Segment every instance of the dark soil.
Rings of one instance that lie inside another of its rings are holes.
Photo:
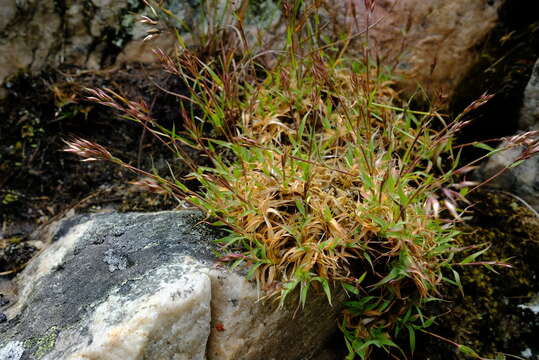
[[[9,88],[9,96],[0,103],[0,211],[0,273],[17,269],[29,258],[30,248],[20,245],[21,241],[28,239],[36,228],[61,216],[71,209],[78,211],[101,211],[108,208],[137,211],[170,209],[177,205],[176,201],[155,195],[138,193],[132,190],[128,182],[135,179],[136,175],[109,163],[101,162],[81,162],[77,156],[61,151],[65,146],[63,140],[79,137],[96,142],[104,146],[116,156],[131,164],[166,175],[168,171],[167,161],[179,175],[186,169],[150,135],[144,133],[141,126],[131,121],[121,119],[109,109],[85,100],[84,87],[108,87],[118,91],[130,99],[142,99],[153,106],[153,116],[163,124],[181,129],[177,99],[159,90],[154,84],[179,92],[182,88],[178,82],[161,71],[132,67],[108,72],[83,72],[78,75],[70,75],[78,69],[48,70],[37,76],[21,74],[5,85]],[[20,256],[14,256],[19,248]]]
[[[462,266],[458,269],[463,289],[464,297],[456,287],[446,287],[443,291],[443,298],[448,300],[432,306],[433,314],[448,313],[440,317],[430,331],[458,343],[472,348],[484,357],[494,359],[497,353],[502,353],[520,356],[522,351],[529,348],[535,355],[539,354],[539,344],[536,339],[539,332],[539,316],[518,306],[528,303],[539,291],[539,218],[516,198],[507,194],[483,191],[470,197],[476,204],[472,212],[473,218],[462,227],[463,234],[458,238],[461,246],[484,244],[490,245],[490,249],[477,260],[486,261],[505,261],[511,265],[511,269],[495,267],[496,273],[483,266]],[[462,355],[458,356],[456,347],[447,344],[428,335],[420,336],[420,347],[417,354],[420,359],[442,360],[466,358]]]

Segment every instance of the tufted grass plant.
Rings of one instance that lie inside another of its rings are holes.
[[[148,190],[174,196],[181,203],[197,207],[206,213],[209,221],[228,230],[229,235],[219,240],[223,261],[230,261],[233,266],[246,266],[260,288],[283,304],[287,297],[297,294],[299,306],[304,307],[309,296],[323,293],[331,304],[337,292],[346,291],[348,299],[340,324],[349,352],[347,359],[368,358],[376,347],[396,357],[414,353],[416,332],[425,330],[435,319],[423,316],[422,306],[439,297],[437,289],[442,282],[460,286],[458,267],[468,265],[505,265],[497,262],[483,263],[477,259],[486,248],[459,249],[455,241],[455,225],[462,215],[460,207],[470,186],[476,185],[464,177],[473,164],[460,165],[460,149],[454,146],[455,135],[466,123],[461,116],[451,120],[435,110],[415,112],[394,90],[394,80],[382,65],[370,62],[368,56],[360,61],[343,58],[344,48],[330,43],[321,45],[314,10],[302,1],[296,1],[282,12],[288,17],[287,40],[271,68],[257,63],[257,55],[243,49],[223,47],[208,61],[202,61],[195,53],[184,47],[174,56],[156,50],[166,72],[182,80],[189,95],[173,93],[180,101],[181,130],[165,128],[152,118],[147,103],[128,100],[110,89],[89,89],[89,99],[117,110],[123,117],[140,123],[191,168],[189,176],[167,178],[133,167],[96,144],[80,139],[68,142],[68,150],[91,160],[109,160],[145,176],[135,184]],[[201,153],[209,165],[202,166],[193,162],[185,148],[192,148]],[[463,261],[454,261],[454,254],[463,250],[471,252]],[[465,114],[489,99],[486,95],[466,108]],[[457,344],[460,351],[479,358],[471,349]],[[404,336],[407,343],[395,343]],[[236,31],[241,40],[241,26]]]

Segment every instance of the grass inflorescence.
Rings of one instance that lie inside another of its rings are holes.
[[[134,168],[95,144],[79,140],[71,142],[68,150],[92,160],[101,159],[113,161],[146,176],[136,184],[148,190],[172,195],[180,201],[202,209],[212,223],[227,228],[230,234],[220,240],[224,259],[238,266],[247,265],[259,288],[283,301],[292,294],[297,294],[300,306],[304,306],[309,295],[324,294],[331,304],[336,291],[344,291],[350,296],[340,323],[352,360],[356,355],[364,359],[377,347],[397,355],[415,351],[415,333],[428,327],[434,319],[424,317],[421,309],[424,304],[438,298],[437,287],[441,282],[460,283],[456,267],[478,262],[481,249],[457,264],[452,257],[459,249],[455,243],[455,220],[460,218],[459,204],[465,203],[465,196],[471,183],[462,178],[472,167],[459,164],[460,150],[453,146],[455,135],[466,124],[461,116],[451,120],[436,111],[413,111],[394,89],[394,79],[379,62],[373,63],[367,55],[362,61],[344,58],[346,41],[338,46],[322,42],[313,5],[297,1],[283,7],[283,16],[288,17],[286,40],[281,50],[273,52],[273,66],[261,66],[255,51],[247,51],[241,22],[230,32],[220,31],[220,36],[236,36],[240,46],[221,46],[208,61],[183,46],[173,57],[161,50],[155,51],[166,71],[182,80],[189,94],[175,94],[179,99],[184,128],[180,130],[164,128],[152,118],[147,104],[128,100],[110,89],[90,90],[90,99],[118,110],[122,116],[140,123],[190,166],[192,172],[185,178],[166,178]],[[196,149],[208,160],[204,166],[194,163],[187,154],[185,147]],[[405,345],[394,342],[403,334],[409,339]],[[483,97],[465,111],[470,111],[489,98]]]

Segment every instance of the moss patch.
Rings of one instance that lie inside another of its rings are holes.
[[[493,358],[497,352],[518,355],[527,348],[538,352],[537,337],[539,330],[539,317],[534,317],[530,310],[523,309],[518,306],[527,303],[539,292],[539,284],[537,280],[539,273],[539,218],[514,197],[501,193],[483,191],[470,198],[477,203],[473,211],[473,219],[461,228],[463,232],[459,239],[460,245],[465,246],[488,243],[492,246],[480,259],[485,261],[507,259],[513,269],[496,268],[499,274],[478,266],[466,266],[459,268],[460,276],[464,292],[464,298],[456,288],[446,288],[444,296],[450,302],[436,305],[433,312],[449,312],[446,316],[440,318],[432,332],[471,347],[487,358]],[[452,347],[436,340],[421,338],[428,343],[421,346],[424,352],[420,358],[443,359],[459,358]]]
[[[59,331],[58,327],[54,326],[46,331],[42,336],[38,336],[30,338],[25,341],[23,345],[26,349],[30,349],[33,353],[34,358],[38,360],[45,356],[49,352],[54,348]]]

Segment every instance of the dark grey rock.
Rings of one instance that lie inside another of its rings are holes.
[[[502,151],[494,155],[490,158],[476,171],[475,176],[477,180],[482,181],[486,180],[497,174],[494,179],[488,182],[488,186],[496,189],[506,191],[515,195],[526,204],[536,211],[539,211],[539,188],[538,184],[539,164],[539,156],[533,156],[516,167],[510,168],[511,164],[518,159],[524,150],[524,147],[513,147],[513,148]],[[499,145],[502,147],[508,144]]]

